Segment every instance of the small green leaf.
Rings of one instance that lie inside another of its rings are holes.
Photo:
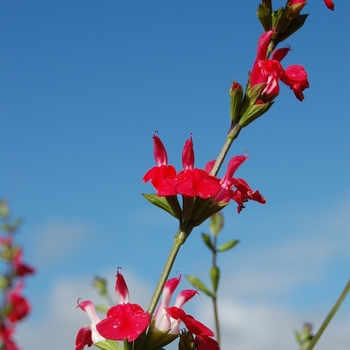
[[[103,313],[108,313],[106,312],[110,309],[108,307],[100,305],[96,305],[95,307],[96,311]]]
[[[214,246],[212,245],[211,238],[208,234],[204,233],[201,234],[201,235],[204,242],[209,249],[214,252]]]
[[[214,236],[216,237],[220,233],[222,229],[224,224],[223,217],[222,213],[219,213],[219,212],[212,215],[210,220],[209,227],[210,230],[213,235]]]
[[[180,220],[179,214],[176,209],[175,212],[167,200],[166,197],[162,197],[155,194],[142,194],[150,203],[164,210],[169,213],[176,218]]]
[[[97,276],[94,278],[93,285],[97,290],[102,297],[106,297],[108,295],[107,290],[107,283],[106,279],[104,279],[100,277]]]
[[[214,292],[214,294],[217,290],[219,282],[220,276],[220,269],[216,266],[212,266],[210,270],[210,275]]]
[[[1,200],[0,203],[0,216],[6,219],[7,218],[9,218],[10,214],[10,212],[9,207],[7,202],[3,200]]]
[[[302,343],[302,341],[300,333],[296,331],[294,331],[294,334],[297,342],[300,346]]]
[[[0,275],[0,288],[2,291],[6,290],[9,286],[9,282],[8,278],[4,277],[6,276]]]
[[[221,252],[226,251],[233,248],[233,247],[239,243],[239,240],[231,240],[227,242],[220,246],[220,247],[216,250]]]
[[[199,289],[201,291],[208,295],[208,296],[213,298],[214,296],[213,294],[197,277],[193,276],[186,276],[187,280],[195,287]]]
[[[138,340],[139,338],[136,339],[135,344],[134,350],[136,350],[143,349],[141,350],[161,349],[172,342],[178,338],[178,335],[174,334],[169,334],[170,329],[165,331],[154,331],[154,323],[153,321],[153,326],[149,329],[147,333],[146,340],[138,344]]]
[[[123,350],[123,348],[118,342],[113,340],[106,339],[102,341],[100,341],[94,344],[97,347],[102,350]]]

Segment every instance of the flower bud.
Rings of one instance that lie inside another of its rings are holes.
[[[243,94],[243,90],[242,86],[238,83],[233,81],[232,82],[229,94],[230,94],[230,116],[232,121],[234,122],[238,122],[239,120],[240,109],[242,101]]]

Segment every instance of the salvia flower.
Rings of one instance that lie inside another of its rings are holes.
[[[210,175],[202,169],[194,168],[194,154],[192,137],[185,142],[184,148],[182,154],[182,161],[184,169],[177,174],[175,169],[172,165],[168,165],[167,154],[163,144],[157,135],[153,135],[154,145],[154,154],[157,165],[149,170],[143,177],[143,182],[150,182],[157,191],[157,196],[169,196],[179,194],[188,197],[200,197],[204,199],[212,197],[220,188],[218,179]]]
[[[157,165],[149,170],[143,177],[143,181],[146,182],[150,181],[154,188],[156,189],[159,196],[168,196],[175,195],[176,192],[173,186],[176,178],[176,171],[173,165],[168,165],[168,159],[166,150],[163,144],[158,136],[155,133],[153,137],[154,145],[154,154],[155,160]]]
[[[157,165],[148,171],[143,178],[144,182],[150,181],[157,191],[157,196],[162,197],[167,199],[167,205],[162,202],[154,199],[155,195],[147,195],[151,197],[150,202],[171,213],[167,206],[176,203],[176,209],[178,205],[178,200],[173,200],[176,195],[181,195],[183,198],[183,210],[179,209],[180,213],[174,216],[185,222],[192,220],[195,226],[197,226],[216,212],[222,209],[232,199],[238,203],[238,213],[244,208],[243,204],[249,200],[254,200],[264,204],[267,201],[260,195],[258,191],[253,192],[246,182],[242,179],[236,179],[232,178],[233,174],[247,157],[245,156],[236,156],[231,159],[226,173],[222,180],[209,174],[215,162],[214,160],[207,163],[205,170],[194,167],[194,156],[192,135],[185,143],[182,154],[182,158],[183,170],[177,173],[174,167],[168,164],[165,147],[157,135],[154,135],[154,153]],[[171,177],[168,176],[167,170],[162,171],[162,166],[164,170],[171,166]],[[286,49],[278,53],[279,58],[286,54]],[[194,201],[197,197],[198,201]]]
[[[176,278],[169,279],[165,284],[163,290],[162,299],[160,304],[156,312],[154,319],[155,320],[154,329],[156,331],[165,331],[169,330],[169,334],[179,334],[180,331],[179,326],[180,321],[171,318],[167,310],[170,305],[171,299],[177,287],[181,280],[181,274],[180,277]],[[196,290],[184,290],[179,293],[176,299],[174,306],[180,308],[198,293]]]
[[[100,319],[96,313],[95,307],[91,301],[83,301],[78,303],[78,307],[81,309],[89,316],[91,323],[90,325],[84,325],[78,332],[76,339],[76,345],[75,350],[83,350],[85,346],[90,346],[98,342],[106,339],[100,335],[96,328],[97,323],[99,323]]]
[[[194,340],[195,345],[197,350],[219,350],[219,344],[213,339],[214,333],[210,329],[200,322],[198,321],[190,315],[186,314],[182,309],[175,306],[171,307],[167,307],[166,309],[168,313],[172,318],[184,323],[189,332],[190,332],[196,336]]]
[[[228,164],[227,170],[224,176],[220,182],[221,188],[214,198],[214,202],[228,202],[232,199],[237,202],[238,205],[237,210],[239,214],[244,207],[245,209],[244,203],[249,200],[253,200],[263,204],[267,203],[265,199],[257,190],[253,191],[244,179],[238,178],[233,178],[233,176],[236,171],[240,166],[248,157],[247,155],[242,155],[240,156],[236,156],[231,159]]]
[[[22,295],[22,290],[24,286],[24,285],[23,281],[19,281],[11,291],[7,293],[7,298],[10,305],[10,310],[7,316],[8,319],[13,323],[21,320],[26,317],[29,313],[31,309],[31,307],[27,299],[23,296]]]
[[[78,304],[81,309],[87,313],[91,321],[91,325],[82,327],[79,331],[76,340],[76,350],[82,350],[85,345],[90,346],[106,339],[115,340],[124,340],[131,342],[135,340],[146,330],[150,323],[150,314],[144,311],[140,305],[136,304],[131,304],[129,301],[129,292],[123,276],[118,269],[117,273],[116,286],[115,290],[117,299],[119,303],[109,309],[105,318],[100,320],[96,313],[94,306],[90,301],[85,301]]]
[[[150,314],[144,311],[140,305],[129,303],[129,292],[123,276],[118,269],[115,291],[119,304],[109,309],[107,313],[107,318],[104,319],[95,326],[97,330],[104,338],[115,340],[126,340],[130,342],[134,341],[150,324]]]
[[[199,197],[203,199],[207,199],[214,196],[220,188],[219,182],[217,178],[209,174],[204,170],[198,168],[194,168],[194,159],[193,142],[192,137],[185,142],[185,143],[182,155],[182,161],[184,169],[178,173],[176,181],[174,185],[177,194],[187,197]]]
[[[291,88],[297,98],[301,101],[304,99],[303,90],[309,87],[309,84],[306,71],[302,65],[294,65],[287,67],[285,71],[280,62],[286,55],[290,51],[289,47],[276,50],[272,53],[271,59],[267,59],[268,49],[270,43],[275,32],[273,29],[262,34],[259,39],[258,42],[257,56],[252,69],[250,77],[250,87],[252,88],[257,85],[264,84],[261,91],[258,101],[261,99],[264,102],[271,102],[278,94],[280,89],[279,84],[280,80]]]
[[[218,350],[219,348],[218,343],[213,339],[214,333],[203,324],[186,313],[182,308],[184,304],[198,294],[197,290],[184,290],[179,293],[177,297],[174,305],[170,307],[171,299],[181,279],[181,274],[179,277],[170,279],[165,283],[161,302],[154,318],[154,331],[169,331],[169,334],[180,335],[180,323],[183,322],[188,330],[190,332],[196,336],[194,340],[197,350]]]

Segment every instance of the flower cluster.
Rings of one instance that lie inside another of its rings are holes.
[[[272,101],[279,94],[279,80],[280,80],[291,88],[297,98],[301,101],[304,99],[303,90],[309,87],[309,85],[306,72],[303,66],[297,65],[291,65],[284,70],[280,63],[290,50],[290,47],[275,50],[272,54],[271,59],[266,59],[269,45],[275,32],[273,29],[262,34],[259,39],[258,44],[257,56],[252,69],[250,80],[251,88],[259,84],[265,84],[256,103],[263,103]]]
[[[3,227],[5,234],[0,236],[0,253],[1,259],[6,263],[6,271],[0,277],[0,287],[4,295],[3,301],[0,310],[0,348],[7,350],[20,350],[13,338],[17,323],[25,318],[31,312],[31,307],[27,298],[23,296],[24,278],[28,275],[32,274],[36,271],[31,267],[23,262],[23,252],[21,248],[14,243],[14,234],[20,222],[20,220],[10,224],[8,220],[10,215],[6,201],[0,201],[0,215],[4,222]]]
[[[140,305],[129,303],[129,291],[123,276],[117,269],[115,293],[119,304],[110,308],[107,313],[105,318],[101,320],[97,314],[94,305],[91,301],[80,301],[78,305],[89,317],[91,321],[91,325],[84,325],[79,331],[76,338],[76,345],[75,350],[82,350],[86,346],[95,345],[102,348],[104,343],[117,340],[131,343],[135,341],[143,334],[145,335],[143,349],[155,349],[168,344],[178,338],[180,334],[180,329],[179,325],[182,321],[187,328],[195,337],[194,341],[198,350],[218,350],[219,346],[213,338],[214,334],[211,330],[182,310],[183,305],[195,295],[197,294],[197,290],[184,290],[180,292],[175,302],[174,306],[170,306],[171,298],[182,277],[169,279],[164,285],[162,300],[153,319],[150,314],[144,311]],[[111,349],[119,349],[116,342],[108,344]]]
[[[157,192],[157,196],[169,198],[180,194],[185,202],[189,198],[193,199],[200,198],[211,203],[209,210],[219,203],[223,206],[229,203],[230,199],[236,201],[238,205],[238,213],[244,208],[244,203],[249,200],[253,200],[262,203],[266,202],[259,192],[251,189],[245,180],[238,178],[233,178],[233,175],[240,165],[247,159],[247,155],[235,156],[230,161],[226,173],[222,179],[209,175],[215,162],[214,160],[207,163],[205,170],[194,167],[194,154],[192,137],[185,142],[182,154],[182,158],[183,170],[177,172],[174,166],[168,164],[168,159],[166,150],[159,137],[155,134],[153,137],[154,145],[154,154],[156,166],[150,169],[143,177],[144,182],[150,181]],[[177,214],[173,215],[180,219],[184,219],[184,211],[174,210]],[[186,216],[194,218],[192,214]],[[209,216],[215,213],[211,211]],[[217,205],[215,208],[221,209]]]

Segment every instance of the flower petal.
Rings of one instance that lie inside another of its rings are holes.
[[[119,274],[119,269],[118,267],[116,278],[116,282],[115,291],[117,300],[119,304],[129,303],[129,293],[128,288],[126,284],[125,280],[122,274],[120,272]]]
[[[98,323],[96,327],[98,332],[105,338],[115,340],[127,340],[130,342],[134,341],[150,324],[150,314],[146,312],[137,304],[132,304],[129,303],[125,304],[120,304],[110,308],[107,314],[107,318]]]

